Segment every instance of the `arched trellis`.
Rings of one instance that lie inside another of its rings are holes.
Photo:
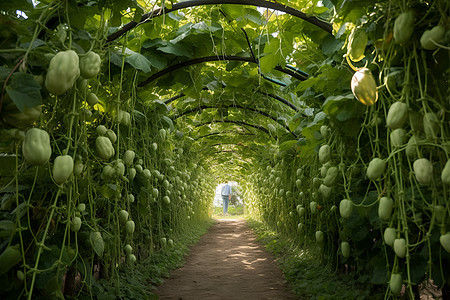
[[[214,154],[223,153],[238,153],[238,151],[236,150],[221,150],[213,152]]]
[[[208,147],[203,148],[198,151],[201,152],[208,150],[211,150],[212,147],[220,146],[225,145],[238,146],[246,149],[247,150],[251,150],[249,151],[255,152],[256,150],[246,145],[237,143],[215,143],[217,144],[208,145]]]
[[[264,132],[270,136],[270,134],[268,130],[264,127],[260,125],[256,125],[241,121],[233,120],[213,120],[206,122],[195,125],[195,127],[199,127],[204,126],[209,124],[218,123],[232,123],[240,125],[246,127],[244,126],[248,126],[259,130],[263,132]]]
[[[246,170],[250,170],[249,169],[247,166],[239,164],[234,163],[230,163],[230,165],[233,165],[235,167]],[[225,165],[221,164],[216,163],[212,164],[211,163],[211,168],[223,167]],[[216,162],[219,160],[217,159],[213,159],[215,160],[211,160],[211,162]],[[246,164],[252,164],[250,163],[243,161]],[[237,158],[232,158],[238,160],[240,160]]]
[[[195,140],[196,141],[201,139],[206,138],[217,135],[226,134],[231,134],[245,136],[255,136],[255,134],[253,133],[248,133],[235,131],[231,130],[232,131],[228,130],[229,131],[223,130],[225,131],[219,131],[210,133],[199,137],[193,140]]]
[[[288,106],[297,112],[301,111],[300,110],[299,108],[292,103],[281,97],[280,96],[269,93],[261,92],[263,91],[258,91],[258,93],[265,95],[274,99]],[[164,102],[166,105],[178,99],[187,96],[183,93],[181,93],[179,94],[174,96],[164,101]],[[202,89],[204,90],[208,90],[207,86]]]
[[[236,157],[232,158],[242,162],[246,164],[251,164],[252,162],[247,161],[239,157]],[[209,160],[210,161],[217,161],[219,159],[216,155],[213,159]],[[238,166],[243,167],[237,164],[234,165]],[[220,154],[222,153],[218,153],[216,154]]]
[[[254,57],[247,57],[228,55],[217,55],[215,56],[210,56],[192,59],[178,63],[160,71],[152,75],[142,82],[138,83],[138,87],[142,87],[159,78],[169,73],[178,69],[196,64],[207,62],[220,61],[240,61],[258,64]],[[274,69],[289,75],[297,79],[302,81],[307,79],[303,72],[299,72],[290,68],[283,68],[280,66],[276,66]]]
[[[226,145],[231,145],[243,147],[251,149],[251,148],[241,143],[218,143],[214,144],[208,146],[211,147]],[[207,148],[204,148],[199,151],[202,151]]]
[[[140,22],[132,21],[126,24],[119,30],[111,34],[107,38],[107,42],[110,42],[118,38],[128,31],[136,27],[137,26],[145,23],[156,17],[181,9],[198,6],[207,5],[233,4],[238,5],[248,5],[267,8],[277,10],[302,19],[315,25],[329,33],[332,34],[332,25],[313,16],[310,16],[294,8],[277,3],[264,0],[189,0],[173,4],[171,8],[157,8],[152,11],[142,15]]]
[[[233,164],[233,165],[242,169],[248,170],[248,168],[244,166],[236,164]],[[213,168],[220,167],[218,166],[223,167],[223,164],[212,164],[211,167]],[[245,162],[248,164],[251,164],[247,162]],[[216,160],[212,160],[212,161],[216,161],[217,159]]]
[[[220,108],[233,108],[251,111],[271,119],[277,123],[278,124],[282,126],[296,138],[298,137],[291,131],[289,127],[285,125],[282,125],[276,121],[278,119],[269,114],[263,111],[256,109],[239,105],[237,104],[233,104],[235,105],[223,106]],[[185,111],[173,117],[172,119],[175,120],[187,114],[188,114],[200,111],[207,109],[215,109],[219,108],[215,106],[210,106],[202,105],[204,106],[199,106]]]
[[[300,110],[299,108],[290,102],[283,98],[277,95],[271,94],[272,93],[267,93],[260,91],[257,92],[272,98],[288,106],[297,112],[301,111]]]

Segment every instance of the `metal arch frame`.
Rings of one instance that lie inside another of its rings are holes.
[[[199,137],[193,140],[195,141],[215,135],[226,134],[231,133],[239,135],[251,136],[255,136],[255,134],[253,133],[248,133],[233,131],[216,131],[218,132],[213,132]]]
[[[292,109],[297,112],[300,112],[300,109],[294,105],[294,104],[283,98],[277,95],[260,91],[256,91],[259,93],[272,98],[288,106]],[[174,96],[164,101],[164,102],[166,105],[178,99],[187,96],[183,93],[181,93],[179,94]],[[208,90],[207,86],[202,89],[204,90]]]
[[[263,132],[264,132],[270,136],[268,129],[267,129],[261,125],[256,125],[247,123],[247,122],[231,120],[213,120],[211,121],[210,121],[202,123],[195,125],[195,127],[199,127],[210,124],[215,123],[232,123],[237,124],[243,126],[248,126],[259,130]]]
[[[238,153],[238,151],[236,150],[221,150],[213,152],[213,154],[224,153]]]
[[[257,151],[256,150],[246,145],[241,144],[237,143],[215,143],[217,144],[208,145],[209,148],[206,148],[206,147],[199,150],[199,152],[202,152],[207,150],[211,150],[211,147],[214,147],[224,145],[229,145],[241,147],[245,149],[249,150],[253,152]]]
[[[247,161],[242,158],[238,157],[234,157],[233,159],[237,159],[237,160],[247,164],[251,164],[251,162]],[[216,157],[214,158],[213,158],[209,161],[215,161],[219,159]],[[218,154],[220,154],[219,152]]]
[[[174,96],[164,101],[165,104],[167,105],[176,100],[180,98],[182,98],[186,96],[184,93],[180,93],[180,94]],[[205,90],[205,88],[202,89]]]
[[[190,60],[184,61],[168,67],[152,75],[145,80],[138,83],[137,87],[142,87],[159,78],[169,73],[184,67],[206,62],[221,61],[240,61],[258,64],[258,62],[252,57],[247,57],[228,55],[218,55],[216,56],[208,56],[199,58],[195,58]],[[308,78],[302,73],[286,68],[282,68],[281,66],[277,66],[273,69],[280,71],[297,79],[301,81],[305,80]]]
[[[204,5],[236,4],[237,5],[248,5],[268,8],[284,12],[288,14],[302,19],[324,30],[330,34],[332,34],[332,25],[317,18],[306,14],[292,7],[283,5],[281,4],[264,0],[189,0],[174,4],[173,4],[171,8],[157,8],[150,12],[143,14],[139,22],[133,21],[126,24],[119,30],[111,34],[107,38],[107,43],[113,41],[123,35],[123,34],[139,25],[144,24],[154,18],[180,9]]]
[[[294,110],[294,111],[298,112],[302,111],[299,108],[292,103],[285,99],[277,95],[270,93],[263,92],[261,91],[256,91],[259,93],[272,98],[288,106]]]
[[[231,133],[239,135],[253,136],[256,134],[252,133],[247,133],[235,131],[229,131],[223,130],[225,131],[219,131],[213,132],[206,134],[194,139],[194,141],[198,141],[198,140],[213,136],[214,135],[224,134]]]
[[[250,169],[249,168],[243,165],[243,163],[250,164],[250,163],[238,158],[232,158],[237,161],[241,163],[240,164],[235,162],[229,165],[235,167],[245,170],[247,173]],[[218,168],[222,166],[223,166],[223,164],[219,164],[218,161],[218,159],[215,159],[211,160],[211,163],[215,163],[211,165],[211,168]],[[211,171],[215,173],[216,173],[216,170]]]
[[[250,147],[241,143],[242,144],[236,143],[215,143],[217,144],[208,145],[211,147],[219,146],[224,145],[231,145],[238,146],[251,149]]]
[[[222,108],[235,108],[239,109],[248,110],[264,116],[271,119],[277,123],[278,124],[282,126],[296,138],[298,138],[297,135],[290,130],[288,126],[282,125],[277,122],[277,118],[276,118],[269,114],[260,110],[243,106],[239,105],[231,105],[227,106],[222,106]],[[212,106],[208,106],[204,105],[187,110],[173,117],[172,120],[175,120],[187,114],[188,114],[204,110],[205,109],[216,109],[220,107]]]
[[[242,169],[248,170],[249,169],[241,165],[237,164],[233,164],[233,165]],[[214,168],[222,166],[223,165],[220,165],[216,163],[216,164],[211,165],[212,168]],[[244,160],[245,163],[250,164],[249,162],[245,162]],[[216,161],[217,159],[213,160],[210,161]],[[239,159],[237,159],[240,161],[243,161]]]

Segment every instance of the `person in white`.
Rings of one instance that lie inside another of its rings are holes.
[[[228,205],[231,197],[231,193],[232,193],[231,187],[228,183],[228,181],[226,181],[226,184],[222,187],[221,194],[223,201],[223,214],[226,215],[227,215]]]

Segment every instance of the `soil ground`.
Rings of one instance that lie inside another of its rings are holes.
[[[263,246],[256,241],[256,237],[243,219],[219,219],[189,252],[184,266],[171,272],[170,277],[155,291],[162,299],[191,300],[240,299],[250,300],[273,299],[296,299],[287,286],[285,282],[281,271],[278,267],[272,255],[266,252]]]

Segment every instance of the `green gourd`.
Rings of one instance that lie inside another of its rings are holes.
[[[52,171],[54,181],[58,184],[62,184],[67,181],[70,176],[73,172],[74,167],[74,163],[73,158],[69,155],[60,155],[55,158],[53,166],[53,173]]]
[[[394,22],[393,35],[394,40],[398,43],[401,44],[406,44],[410,39],[413,33],[414,29],[414,14],[412,10],[411,10],[404,12],[399,15]]]
[[[390,219],[392,212],[394,203],[392,199],[387,197],[382,197],[379,202],[378,213],[380,219],[385,220],[385,221]]]
[[[417,181],[421,184],[427,185],[430,184],[433,178],[433,166],[431,162],[427,159],[425,158],[421,158],[414,161],[413,166],[414,171]]]
[[[339,210],[341,217],[345,218],[349,218],[351,216],[353,209],[353,204],[351,200],[347,199],[342,199],[339,205]]]
[[[33,165],[44,165],[49,161],[52,151],[50,144],[50,138],[48,133],[44,130],[36,128],[31,128],[33,129],[28,130],[23,141],[22,148],[22,152],[24,157],[27,162]]]
[[[385,161],[379,158],[373,158],[369,164],[366,174],[369,179],[372,180],[376,180],[380,178],[384,172],[385,171],[386,163]]]
[[[96,53],[91,51],[82,56],[82,57],[79,62],[79,67],[81,76],[87,79],[93,78],[97,76],[98,72],[100,71],[101,63],[101,59],[99,55]]]
[[[49,92],[55,95],[60,95],[64,93],[71,88],[72,88],[77,79],[80,75],[79,58],[76,52],[72,50],[58,52],[50,61],[49,67],[47,73],[45,82],[45,86]]]

